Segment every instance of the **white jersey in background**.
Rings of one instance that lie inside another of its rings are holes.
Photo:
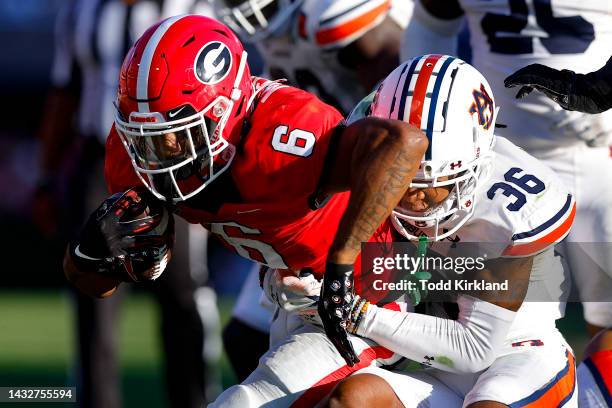
[[[268,37],[255,43],[263,57],[266,74],[273,79],[286,78],[291,84],[318,95],[325,101],[333,105],[341,111],[347,113],[370,91],[361,86],[355,71],[343,65],[339,60],[338,51],[381,23],[388,14],[402,28],[406,27],[411,14],[413,4],[412,0],[305,0],[301,6],[294,11],[286,33]]]
[[[498,132],[523,147],[554,169],[574,194],[578,204],[576,223],[563,250],[583,300],[586,321],[604,328],[612,323],[612,303],[590,303],[609,299],[612,288],[612,255],[609,250],[612,239],[612,187],[609,183],[601,184],[601,176],[612,174],[612,160],[607,146],[612,140],[612,111],[597,115],[566,111],[542,94],[535,92],[520,101],[515,99],[516,89],[507,89],[502,85],[505,77],[528,64],[539,63],[558,69],[568,69],[582,73],[588,73],[602,67],[612,52],[612,3],[608,0],[557,0],[553,1],[497,0],[489,1],[459,0],[468,20],[472,39],[473,63],[490,81],[501,109],[499,121],[509,126]],[[523,27],[517,32],[510,32],[508,26]],[[585,141],[590,142],[601,147],[587,148]]]
[[[516,89],[505,89],[503,82],[504,78],[526,65],[539,63],[558,69],[568,69],[582,73],[591,72],[603,66],[612,53],[612,3],[608,0],[493,0],[489,1],[473,0],[458,0],[466,15],[470,31],[473,57],[472,63],[490,82],[501,110],[498,122],[508,125],[508,129],[501,129],[498,133],[533,153],[539,150],[547,151],[584,143],[582,139],[603,138],[598,143],[604,143],[602,132],[609,133],[612,128],[612,111],[601,115],[590,115],[564,110],[544,95],[536,92],[522,100],[515,100]]]

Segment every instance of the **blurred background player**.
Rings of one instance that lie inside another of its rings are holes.
[[[34,216],[40,228],[47,234],[57,234],[64,242],[73,239],[84,221],[84,216],[107,195],[103,180],[104,143],[114,117],[114,101],[121,62],[133,41],[153,23],[164,17],[190,12],[211,14],[211,6],[208,1],[184,0],[149,1],[145,0],[75,0],[67,3],[59,15],[56,26],[56,49],[52,72],[53,88],[49,94],[40,132],[42,141],[42,181],[37,191],[34,206]],[[178,242],[174,256],[180,261],[157,282],[149,286],[160,302],[161,326],[165,356],[165,375],[170,405],[174,407],[200,407],[206,400],[207,387],[210,399],[220,388],[210,367],[216,364],[220,353],[219,325],[215,294],[210,288],[203,285],[207,279],[206,258],[206,235],[201,228],[188,228],[186,222],[178,225]],[[121,296],[105,300],[92,299],[75,290],[78,342],[78,402],[85,407],[119,407],[120,399],[116,329]]]
[[[538,90],[565,109],[593,114],[608,111],[612,106],[612,58],[603,67],[596,71],[586,74],[580,74],[567,69],[559,70],[540,64],[532,64],[517,71],[505,79],[504,83],[507,88],[521,86],[516,96],[517,99],[523,98],[534,90]],[[580,407],[603,408],[612,406],[612,328],[608,327],[597,334],[587,346],[581,363],[578,368]],[[612,249],[608,245],[608,251]],[[612,266],[608,265],[608,271]]]
[[[578,206],[576,226],[566,240],[574,244],[563,246],[566,258],[584,302],[585,317],[590,335],[612,324],[612,307],[607,303],[592,303],[608,299],[612,290],[612,281],[609,277],[612,254],[604,248],[605,244],[582,244],[612,242],[612,186],[600,184],[600,175],[612,173],[612,162],[609,158],[609,137],[612,126],[612,112],[596,116],[565,110],[542,94],[534,93],[519,101],[515,101],[513,91],[503,88],[504,78],[528,63],[539,63],[560,69],[565,68],[580,72],[590,72],[594,66],[602,66],[609,56],[608,45],[612,37],[612,18],[608,2],[603,0],[587,0],[578,4],[564,0],[553,3],[543,0],[497,0],[484,3],[472,0],[447,1],[433,0],[419,0],[415,6],[414,16],[405,33],[402,51],[403,58],[428,52],[453,51],[456,32],[460,29],[464,13],[469,24],[474,65],[489,79],[500,104],[503,108],[499,121],[508,125],[508,129],[500,129],[499,133],[525,149],[555,170],[575,195]]]
[[[372,1],[354,0],[274,0],[270,1],[214,0],[217,17],[239,34],[243,41],[255,44],[263,60],[264,66],[263,76],[273,79],[287,79],[289,84],[316,94],[324,101],[346,115],[375,85],[399,64],[399,46],[403,30],[409,21],[412,10],[412,0],[376,0]],[[225,347],[240,382],[256,367],[260,355],[268,349],[268,339],[269,323],[271,315],[270,306],[262,295],[255,270],[243,287],[231,320],[226,327],[223,335]],[[246,334],[252,339],[252,346],[247,349],[241,346],[240,340]]]
[[[270,79],[287,79],[291,85],[315,93],[323,100],[346,114],[365,96],[378,81],[383,78],[398,65],[399,43],[412,11],[412,0],[375,0],[371,1],[355,0],[274,0],[270,1],[214,0],[217,17],[237,32],[244,41],[255,43],[262,56],[265,66],[264,72]]]

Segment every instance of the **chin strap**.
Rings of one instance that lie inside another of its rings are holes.
[[[232,101],[238,101],[242,95],[242,91],[240,90],[239,86],[242,80],[247,62],[248,53],[243,49],[241,56],[237,74],[233,87],[232,92],[230,97]]]

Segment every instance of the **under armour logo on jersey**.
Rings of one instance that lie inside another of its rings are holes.
[[[494,112],[494,104],[492,99],[489,95],[483,84],[482,83],[479,90],[474,89],[472,93],[473,93],[474,101],[471,106],[469,110],[470,114],[478,113],[478,122],[486,131],[491,125],[493,120]]]
[[[512,347],[522,347],[529,346],[534,347],[543,346],[544,342],[538,339],[533,339],[535,340],[526,340],[512,343]]]
[[[202,82],[209,85],[215,84],[223,80],[230,70],[232,63],[232,57],[229,49],[223,42],[215,41],[207,44],[200,50],[196,58],[195,65],[195,70],[197,78]]]
[[[456,162],[452,162],[450,165],[451,170],[454,170],[456,168],[461,168],[462,164],[462,161],[460,160]]]

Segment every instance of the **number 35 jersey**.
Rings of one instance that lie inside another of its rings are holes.
[[[231,165],[227,171],[192,199],[177,205],[176,213],[191,223],[200,223],[240,255],[271,267],[299,269],[309,266],[319,273],[323,273],[327,253],[335,235],[339,221],[347,205],[349,193],[336,194],[321,208],[313,211],[309,206],[309,198],[317,189],[333,134],[342,117],[338,111],[322,102],[313,95],[298,89],[254,77],[255,86],[258,91],[253,111],[248,120],[250,128],[243,138]],[[106,145],[105,175],[109,189],[114,193],[140,184],[124,148],[116,132],[112,130]],[[232,195],[218,199],[215,194],[229,185],[234,186]],[[202,204],[208,200],[220,201],[214,211]]]
[[[612,2],[608,0],[458,0],[469,22],[473,58],[473,64],[490,82],[501,110],[498,121],[508,125],[508,129],[501,129],[498,133],[530,151],[546,151],[554,148],[574,145],[595,138],[605,143],[605,133],[612,130],[612,112],[601,115],[588,115],[563,110],[541,93],[534,92],[523,100],[515,100],[516,88],[506,89],[503,84],[504,77],[529,64],[538,63],[558,69],[568,69],[583,73],[591,72],[602,67],[610,56],[612,39]]]

